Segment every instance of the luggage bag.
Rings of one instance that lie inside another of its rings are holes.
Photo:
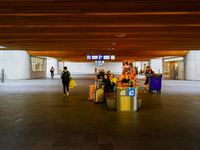
[[[96,87],[95,85],[91,84],[90,83],[89,90],[89,100],[93,100],[93,92]]]
[[[95,89],[93,93],[94,98],[93,99],[94,102],[99,102],[100,103],[104,101],[104,90],[102,89]]]

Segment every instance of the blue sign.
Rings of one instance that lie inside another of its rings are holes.
[[[103,58],[105,60],[110,60],[110,55],[104,55]]]
[[[92,60],[92,55],[87,55],[87,60]]]
[[[99,58],[99,56],[97,55],[92,55],[92,60],[98,60]]]
[[[135,97],[136,92],[136,88],[127,88],[127,96],[131,97]]]
[[[99,60],[103,60],[103,55],[99,55]]]

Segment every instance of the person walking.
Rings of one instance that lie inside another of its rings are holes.
[[[67,96],[69,96],[69,85],[70,77],[70,73],[71,72],[67,71],[67,67],[66,66],[62,69],[64,69],[61,74],[61,76],[63,87],[64,96],[66,96],[66,87],[67,89]]]
[[[54,70],[53,65],[51,69],[50,68],[51,77],[53,78],[54,77],[54,73],[55,69]]]

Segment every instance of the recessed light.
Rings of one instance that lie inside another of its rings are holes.
[[[8,47],[0,46],[1,49],[6,49]]]
[[[114,50],[114,48],[108,48],[108,50]]]
[[[114,36],[121,37],[125,36],[125,34],[117,34]]]

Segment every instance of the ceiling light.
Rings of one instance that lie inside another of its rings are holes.
[[[121,37],[125,36],[125,34],[118,34],[120,35],[117,34],[114,36]]]
[[[108,50],[114,50],[114,48],[108,48]]]
[[[4,49],[8,47],[0,46],[1,49]]]

